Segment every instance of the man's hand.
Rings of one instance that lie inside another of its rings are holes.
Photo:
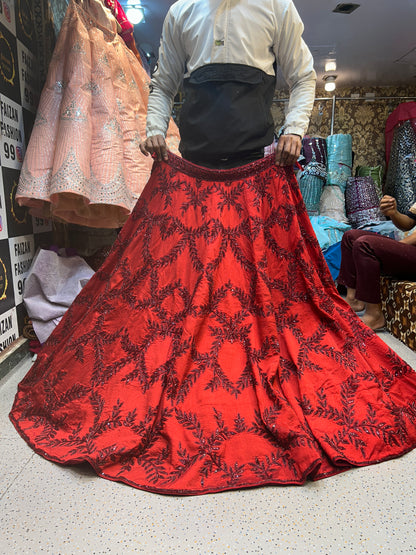
[[[384,195],[380,202],[380,210],[385,216],[390,218],[394,225],[403,231],[407,231],[415,227],[415,220],[409,216],[398,211],[397,207],[397,203],[395,198],[388,195]]]
[[[294,165],[298,159],[301,151],[302,142],[300,135],[290,134],[285,135],[281,135],[278,142],[275,153],[275,160],[277,165],[282,166]]]
[[[157,135],[146,138],[140,145],[140,149],[143,154],[147,156],[155,154],[158,161],[164,160],[168,160],[167,148],[165,140],[163,135]]]
[[[380,209],[383,214],[387,217],[391,217],[395,215],[397,212],[397,203],[395,198],[391,196],[387,195],[384,195],[381,200],[380,203]]]

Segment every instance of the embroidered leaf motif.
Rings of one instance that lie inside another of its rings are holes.
[[[105,262],[81,291],[43,348],[31,370],[20,384],[11,417],[27,441],[41,453],[55,461],[73,464],[89,460],[102,475],[159,493],[192,494],[265,484],[301,484],[307,479],[319,479],[352,466],[363,465],[400,455],[416,445],[416,379],[414,371],[364,325],[339,296],[312,228],[294,173],[265,159],[234,170],[216,171],[194,166],[169,154],[169,162],[155,163],[151,177]]]

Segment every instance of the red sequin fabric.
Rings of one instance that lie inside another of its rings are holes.
[[[66,465],[88,461],[99,475],[149,491],[180,495],[193,495],[262,485],[299,484],[402,455],[416,446],[416,376],[413,370],[355,315],[338,294],[316,240],[292,169],[277,167],[271,156],[236,169],[218,171],[203,169],[170,154],[168,162],[155,162],[151,178],[104,264],[83,289],[49,339],[31,370],[20,384],[11,416],[18,431],[41,456]]]

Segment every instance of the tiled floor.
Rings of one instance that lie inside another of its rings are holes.
[[[221,554],[289,553],[304,554],[383,554],[416,553],[416,450],[400,458],[374,466],[357,469],[301,487],[271,487],[184,498],[162,496],[141,491],[96,477],[88,467],[62,467],[49,462],[32,452],[8,421],[8,415],[18,383],[30,367],[32,361],[25,359],[0,382],[0,553],[10,555],[33,554],[128,554],[132,553]],[[380,336],[416,369],[416,355],[386,332]]]

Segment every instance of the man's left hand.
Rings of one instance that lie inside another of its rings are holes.
[[[301,151],[302,143],[300,135],[290,134],[285,135],[281,135],[278,142],[275,153],[275,160],[277,165],[282,166],[294,165],[298,159]]]

